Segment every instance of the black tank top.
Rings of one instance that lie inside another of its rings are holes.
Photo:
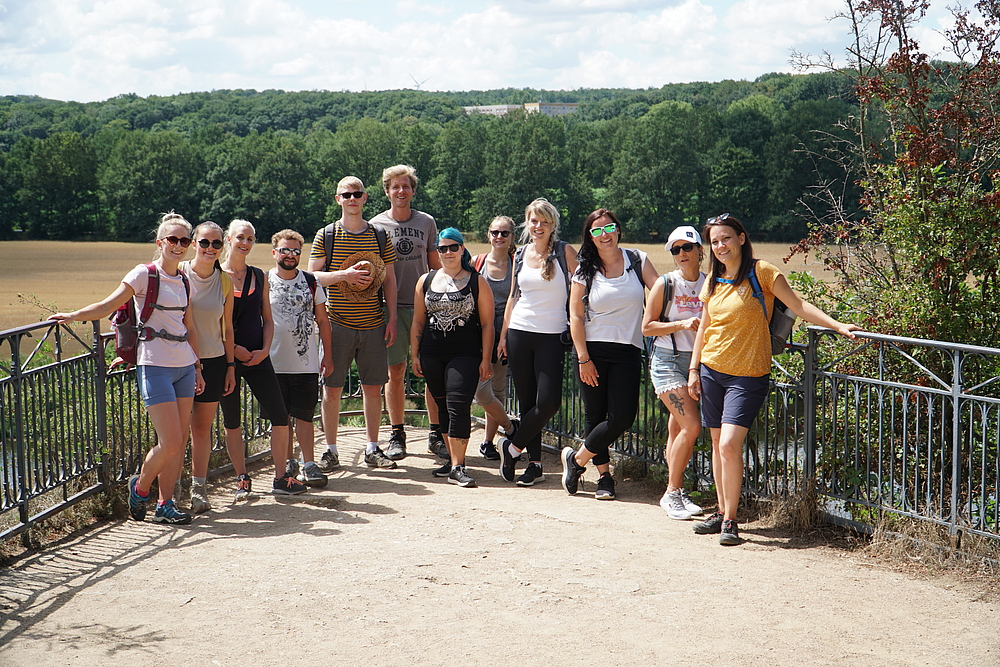
[[[239,297],[234,297],[233,313],[234,335],[234,343],[252,351],[263,349],[262,295],[263,297],[263,289],[260,279],[263,272],[255,267],[247,266],[247,273],[253,275],[252,291],[248,294],[244,290]]]
[[[429,289],[436,271],[429,272],[424,284],[425,302],[427,317],[420,346],[421,355],[449,357],[465,356],[482,357],[482,335],[477,306],[478,292],[478,274],[473,273],[467,285],[455,292],[437,292]]]

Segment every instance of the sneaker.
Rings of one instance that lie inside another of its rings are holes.
[[[319,466],[320,470],[324,472],[330,472],[339,467],[340,466],[339,455],[333,453],[328,450],[322,454]]]
[[[675,490],[671,492],[668,491],[664,493],[659,503],[662,508],[667,511],[669,518],[677,520],[689,520],[693,514],[687,510],[683,502],[682,494],[680,490]]]
[[[480,454],[487,460],[500,460],[501,456],[496,447],[492,441],[485,441],[480,446]]]
[[[328,482],[328,477],[322,473],[319,466],[314,462],[310,461],[303,464],[302,471],[296,478],[307,486],[321,488],[326,486]]]
[[[286,465],[285,476],[289,476],[293,478],[298,478],[300,471],[299,460],[292,458],[286,461]]]
[[[177,509],[173,500],[169,500],[164,503],[157,506],[152,521],[156,523],[179,525],[190,524],[192,520],[191,515]]]
[[[693,529],[696,534],[713,534],[721,532],[723,521],[723,514],[718,512],[711,514],[704,522],[696,523],[693,527]]]
[[[595,498],[598,500],[616,500],[615,489],[615,483],[611,473],[607,472],[600,476],[595,493]]]
[[[407,454],[406,449],[406,436],[404,431],[393,431],[389,439],[385,453],[387,457],[395,461],[405,458]]]
[[[206,489],[204,485],[197,485],[193,484],[191,488],[191,496],[190,507],[192,512],[197,514],[205,512],[212,509],[207,497]]]
[[[272,495],[297,495],[303,493],[307,490],[306,486],[290,475],[287,475],[282,478],[273,480]]]
[[[396,468],[397,464],[386,456],[384,452],[379,448],[377,448],[372,452],[365,454],[364,459],[365,463],[370,467],[390,469]]]
[[[692,501],[687,492],[683,488],[680,491],[682,501],[685,508],[692,516],[701,514],[704,512],[703,508]]]
[[[576,451],[572,448],[567,446],[561,451],[561,457],[563,465],[562,482],[563,488],[571,495],[575,495],[579,487],[579,480],[585,469],[577,464],[575,460]]]
[[[450,460],[450,455],[442,435],[439,431],[429,431],[428,438],[428,452],[446,460]]]
[[[737,545],[742,541],[739,535],[737,524],[735,520],[724,520],[722,524],[719,544],[727,546]]]
[[[510,430],[504,433],[508,440],[513,440],[516,434],[520,424],[520,420],[517,418],[510,418],[511,423],[512,425]]]
[[[462,465],[453,467],[448,476],[448,482],[466,488],[475,488],[476,484],[475,480],[467,474],[465,466]]]
[[[516,483],[519,486],[526,487],[533,486],[535,483],[544,482],[545,479],[541,465],[536,462],[530,462],[522,474],[522,475],[517,478]]]
[[[515,468],[518,457],[511,454],[509,447],[509,440],[504,439],[501,443],[499,450],[500,460],[500,474],[503,480],[510,482],[514,481]]]
[[[441,478],[449,477],[452,469],[450,462],[448,462],[433,471],[433,476]]]
[[[139,479],[139,475],[134,475],[129,478],[128,484],[129,496],[129,513],[133,520],[142,522],[144,520],[147,510],[147,503],[149,496],[140,496],[137,492],[137,484]]]
[[[235,494],[235,502],[248,500],[251,494],[251,479],[248,475],[244,474],[236,477],[237,486]]]

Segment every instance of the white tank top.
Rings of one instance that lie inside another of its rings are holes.
[[[567,306],[568,296],[564,275],[558,263],[553,260],[554,268],[552,279],[547,281],[541,278],[541,269],[531,269],[525,263],[516,277],[521,293],[519,298],[515,301],[511,316],[509,328],[538,333],[558,334],[566,330],[568,325]]]

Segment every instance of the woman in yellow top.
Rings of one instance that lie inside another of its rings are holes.
[[[752,246],[741,222],[727,213],[707,220],[702,236],[712,244],[711,270],[701,293],[704,308],[692,355],[688,381],[689,393],[701,401],[703,425],[711,430],[713,456],[712,465],[720,510],[693,528],[699,534],[720,533],[720,544],[732,545],[740,543],[736,515],[743,480],[742,443],[767,395],[771,362],[771,346],[768,322],[759,300],[754,295],[748,275],[754,266],[767,309],[770,314],[776,297],[786,304],[791,311],[803,319],[853,338],[859,327],[835,320],[794,292],[785,278],[774,265],[754,258]]]

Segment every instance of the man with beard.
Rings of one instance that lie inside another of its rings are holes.
[[[271,311],[274,324],[274,332],[270,349],[270,356],[289,415],[294,419],[294,425],[302,455],[301,473],[298,460],[293,457],[292,429],[288,430],[286,472],[309,486],[324,487],[328,480],[315,462],[313,418],[319,395],[319,371],[326,377],[334,370],[331,355],[331,327],[325,310],[326,296],[324,289],[318,289],[316,277],[298,269],[304,240],[301,234],[286,228],[272,236],[272,254],[277,266],[268,273]],[[317,342],[317,330],[322,344],[322,355]]]

